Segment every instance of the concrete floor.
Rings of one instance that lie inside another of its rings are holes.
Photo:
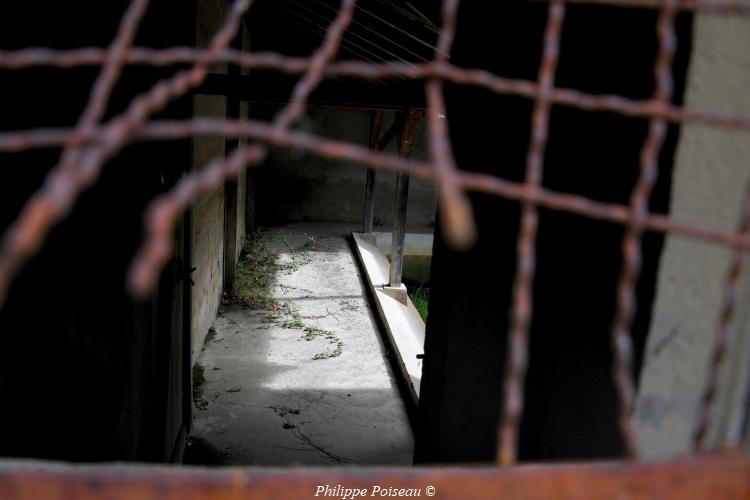
[[[353,253],[345,236],[353,228],[339,225],[295,224],[269,230],[267,246],[279,255],[280,263],[293,259],[292,247],[303,262],[296,270],[277,273],[269,294],[280,303],[287,302],[298,311],[305,324],[334,332],[335,338],[318,337],[305,342],[303,330],[282,327],[278,320],[268,321],[268,312],[237,305],[225,306],[220,312],[197,363],[204,367],[205,381],[193,410],[193,427],[186,460],[195,463],[278,465],[299,464],[325,465],[348,464],[388,465],[412,463],[413,438],[405,407],[393,376]],[[343,343],[341,355],[313,361],[315,354],[332,352],[338,339]]]

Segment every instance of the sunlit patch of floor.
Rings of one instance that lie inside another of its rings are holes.
[[[225,305],[214,323],[214,331],[199,359],[205,379],[196,396],[191,444],[187,460],[224,463],[281,465],[288,464],[410,464],[412,459],[413,439],[405,407],[395,383],[357,264],[345,236],[351,228],[318,224],[296,224],[270,230],[265,235],[266,244],[277,256],[283,270],[276,272],[268,292],[274,306],[256,309],[239,304]]]

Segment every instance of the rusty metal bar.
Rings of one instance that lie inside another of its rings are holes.
[[[698,451],[704,446],[711,421],[711,411],[718,388],[720,371],[721,366],[732,340],[736,335],[736,328],[733,324],[736,308],[740,293],[741,281],[745,266],[746,252],[735,250],[732,255],[726,278],[723,302],[720,311],[715,341],[708,369],[708,380],[705,386],[700,407],[698,421],[693,441],[694,451]],[[750,182],[748,182],[745,191],[740,219],[737,230],[737,234],[750,235]]]
[[[100,136],[101,141],[82,150],[77,163],[78,175],[69,175],[62,163],[54,167],[48,175],[43,186],[24,206],[15,222],[6,231],[0,247],[0,304],[4,304],[11,281],[30,258],[38,252],[52,227],[70,211],[81,192],[93,184],[98,177],[105,161],[119,152],[132,135],[146,122],[150,115],[164,107],[169,101],[201,83],[208,73],[208,63],[201,63],[153,86],[149,91],[135,98],[125,112],[109,122]],[[236,0],[230,7],[227,19],[211,40],[210,47],[211,51],[217,52],[227,47],[237,32],[242,17],[254,0]],[[164,256],[171,251],[171,245],[160,249],[158,255]]]
[[[727,281],[727,290],[695,443],[701,444],[715,390],[718,369],[726,351],[743,254],[750,249],[750,217],[745,212],[738,231],[731,234],[714,228],[687,224],[648,211],[648,199],[658,173],[657,159],[668,123],[690,123],[750,130],[750,116],[693,111],[672,104],[670,71],[674,48],[674,15],[681,10],[719,14],[750,15],[749,3],[729,0],[553,0],[550,13],[567,3],[660,9],[658,31],[660,46],[656,66],[657,90],[653,98],[639,101],[615,95],[595,95],[552,86],[555,44],[549,44],[554,26],[548,25],[545,61],[537,82],[504,78],[485,71],[453,66],[447,62],[455,30],[458,0],[445,0],[435,60],[426,64],[392,63],[377,65],[354,61],[332,62],[352,15],[354,0],[345,0],[320,49],[309,60],[266,53],[247,54],[227,48],[252,0],[234,0],[222,28],[216,33],[208,49],[176,47],[159,51],[131,46],[138,23],[149,2],[133,0],[109,49],[88,48],[62,51],[40,48],[0,52],[0,68],[13,69],[36,66],[70,67],[94,64],[102,68],[89,101],[75,128],[0,133],[0,151],[13,152],[48,146],[65,147],[60,162],[51,172],[42,189],[32,197],[6,235],[0,248],[0,306],[11,282],[26,261],[38,251],[51,227],[69,212],[81,192],[94,183],[106,161],[134,139],[163,140],[197,134],[217,134],[229,137],[254,137],[268,144],[295,145],[329,158],[356,160],[370,167],[399,172],[402,192],[410,174],[434,180],[440,185],[440,209],[448,240],[460,248],[474,240],[473,218],[465,191],[490,193],[523,203],[514,304],[502,440],[501,462],[513,463],[518,420],[521,414],[526,338],[531,317],[531,290],[534,271],[534,240],[538,206],[625,225],[623,270],[618,285],[617,308],[612,331],[615,360],[614,373],[621,404],[620,421],[629,454],[635,454],[635,437],[629,422],[634,400],[629,332],[635,308],[635,288],[640,270],[640,243],[644,230],[666,232],[730,246],[736,250]],[[324,77],[343,75],[375,79],[402,77],[426,80],[431,158],[429,163],[410,161],[404,158],[288,130],[302,113],[311,93]],[[641,160],[641,171],[628,207],[546,190],[540,184],[549,106],[560,105],[591,111],[610,112],[651,121]],[[525,184],[490,176],[458,171],[451,151],[442,88],[444,80],[535,100],[534,128]],[[249,68],[265,68],[303,75],[286,106],[270,125],[252,121],[189,120],[182,122],[148,122],[150,116],[172,100],[202,85],[209,63],[226,62]],[[216,159],[202,172],[183,179],[173,192],[156,201],[149,214],[149,240],[138,256],[130,277],[133,293],[143,296],[153,288],[160,270],[172,253],[171,233],[178,216],[200,193],[212,190],[248,167],[262,162],[268,153],[264,143],[235,149],[227,159]],[[167,65],[189,62],[193,67],[159,83],[133,100],[125,113],[97,127],[122,67],[127,64]]]
[[[82,161],[83,143],[76,138],[89,135],[106,111],[113,90],[122,71],[124,55],[133,42],[138,28],[149,4],[149,0],[132,0],[121,19],[117,34],[107,51],[99,74],[94,84],[85,107],[69,141],[65,146],[58,164],[47,175],[44,185],[38,193],[27,202],[17,220],[7,232],[0,248],[0,306],[4,303],[10,282],[25,263],[41,246],[51,226],[71,210],[75,199],[75,192],[92,183],[92,168]]]
[[[299,148],[330,159],[351,161],[378,169],[396,172],[407,172],[411,175],[425,179],[435,179],[435,174],[431,164],[402,158],[394,155],[382,153],[376,154],[365,148],[349,143],[325,138],[301,132],[275,133],[267,123],[254,120],[230,121],[208,118],[198,118],[184,121],[155,121],[148,123],[136,133],[133,140],[173,140],[192,136],[209,135],[255,139],[279,146]],[[528,201],[546,208],[627,226],[631,217],[628,207],[614,203],[599,202],[582,196],[543,189],[533,192],[526,191],[523,184],[490,175],[468,172],[458,172],[459,184],[466,190],[500,196],[515,201]],[[743,250],[750,250],[750,237],[704,225],[684,222],[663,214],[648,214],[643,223],[645,228],[654,232],[673,234],[710,243],[724,245]],[[40,129],[39,140],[44,140],[47,145],[61,145],[70,134],[60,129]],[[4,142],[0,132],[0,145]]]
[[[440,221],[446,242],[456,250],[465,250],[473,245],[477,238],[472,206],[465,192],[460,189],[457,180],[457,171],[450,141],[442,80],[432,78],[426,84],[427,111],[430,154],[437,176],[438,186]],[[443,24],[438,41],[434,64],[440,64],[447,61],[452,48],[456,30],[457,16],[460,0],[444,0],[442,6]]]
[[[373,228],[374,210],[374,191],[376,174],[374,169],[368,167],[367,174],[365,197],[365,203],[364,216],[363,233],[371,233]],[[383,111],[372,111],[370,115],[370,123],[369,146],[371,150],[378,151],[378,147],[379,143],[383,117]]]
[[[260,164],[267,158],[268,150],[263,144],[253,144],[249,146],[239,146],[225,158],[216,158],[199,172],[187,175],[168,193],[158,198],[152,203],[147,216],[147,239],[139,250],[128,272],[128,286],[132,295],[139,298],[146,298],[156,285],[161,271],[173,252],[172,232],[177,218],[188,209],[192,200],[201,194],[213,191],[223,179],[236,177],[247,168]],[[289,101],[274,118],[270,125],[271,133],[276,136],[286,133],[304,112],[306,100],[323,79],[325,67],[337,54],[342,36],[352,21],[356,0],[342,0],[341,8],[332,22],[320,47],[313,55],[308,69],[295,86]]]
[[[304,112],[306,100],[323,79],[325,74],[325,68],[334,58],[338,52],[343,34],[348,28],[352,20],[356,0],[341,0],[341,6],[335,18],[329,27],[321,46],[310,59],[310,64],[305,74],[296,85],[288,103],[273,119],[272,124],[276,130],[282,131],[290,127]]]
[[[514,279],[513,310],[508,342],[504,390],[505,394],[499,436],[498,462],[503,465],[512,465],[516,461],[519,428],[524,404],[524,384],[528,362],[528,340],[532,317],[533,301],[532,297],[536,258],[535,249],[538,226],[538,213],[536,204],[525,202],[523,206],[517,245],[516,274]],[[553,88],[559,55],[559,46],[566,5],[560,1],[552,1],[549,6],[544,37],[544,48],[538,76],[540,91],[533,110],[531,137],[527,160],[525,189],[536,192],[542,185],[544,157],[549,131],[549,118],[551,107],[549,96]]]
[[[118,33],[107,52],[98,77],[93,87],[86,106],[74,131],[73,137],[90,134],[92,130],[103,116],[106,111],[109,100],[115,85],[123,69],[125,54],[134,41],[139,25],[148,8],[149,0],[132,0],[127,10],[122,17]],[[71,140],[62,153],[60,169],[64,171],[69,175],[76,175],[78,156],[80,154],[82,143]]]
[[[674,3],[674,8],[683,11],[696,11],[715,14],[736,14],[745,15],[750,14],[750,4],[742,0],[679,0]],[[670,3],[670,0],[564,0],[567,3],[578,4],[612,6],[632,8],[647,8],[656,9],[661,8]],[[548,0],[535,0],[538,1],[550,1]]]
[[[431,164],[402,158],[394,155],[382,153],[376,154],[365,148],[349,143],[325,138],[301,132],[275,133],[267,123],[254,120],[230,121],[208,118],[198,118],[184,121],[154,121],[147,124],[135,134],[134,140],[173,140],[192,136],[211,135],[256,139],[278,146],[299,148],[330,159],[351,161],[378,169],[396,172],[405,172],[424,179],[435,179],[435,174]],[[546,208],[627,226],[631,217],[628,207],[614,203],[599,202],[582,196],[543,189],[533,192],[526,191],[523,184],[490,175],[467,172],[458,172],[459,184],[466,190],[500,196],[515,201],[528,201]],[[750,237],[700,224],[676,220],[670,216],[659,214],[648,214],[643,223],[645,228],[653,232],[673,234],[710,243],[724,245],[743,250],[750,250]],[[39,137],[48,143],[63,144],[68,134],[60,129],[45,129]]]
[[[497,93],[532,98],[538,93],[537,83],[529,80],[504,78],[484,70],[457,67],[445,62],[410,64],[396,62],[376,66],[362,61],[344,61],[332,63],[325,71],[327,77],[354,76],[374,80],[401,77],[415,79],[437,78],[458,84],[478,86]],[[692,123],[750,130],[750,117],[743,115],[721,114],[702,111],[692,111],[666,103],[662,103],[651,100],[640,101],[616,95],[598,94],[588,94],[572,89],[558,88],[553,90],[550,100],[554,103],[586,110],[618,113],[626,116],[650,118],[660,117],[675,123]],[[305,72],[310,64],[309,59],[290,57],[275,53],[260,52],[250,53],[227,49],[215,54],[209,50],[181,47],[157,50],[139,47],[126,51],[124,61],[129,64],[164,66],[189,63],[216,62],[235,64],[247,69],[271,69],[285,73],[296,74]],[[65,69],[80,66],[97,66],[106,60],[106,52],[101,49],[91,48],[62,51],[45,48],[31,48],[14,51],[0,51],[0,69],[19,69],[38,66],[47,66]]]
[[[344,489],[365,489],[365,497],[371,497],[375,487],[380,487],[379,493],[402,489],[420,492],[419,498],[457,499],[482,498],[603,500],[608,499],[653,500],[747,500],[750,496],[750,458],[738,455],[720,455],[687,459],[663,463],[647,463],[619,462],[591,464],[533,465],[503,469],[495,467],[371,468],[358,467],[340,468],[262,468],[247,467],[217,468],[180,467],[112,464],[100,465],[71,465],[30,461],[0,461],[0,497],[6,500],[91,500],[105,497],[112,500],[153,500],[171,498],[188,500],[261,499],[292,499],[322,497],[327,484],[330,491],[340,486],[342,499]]]
[[[447,63],[433,63],[410,65],[399,63],[391,63],[387,66],[377,66],[357,61],[334,62],[324,70],[327,77],[346,76],[356,76],[373,80],[401,77],[416,79],[438,78],[458,84],[478,86],[494,92],[533,99],[538,93],[538,85],[533,81],[504,78],[484,70],[455,67]],[[618,113],[625,116],[643,118],[661,118],[674,123],[691,123],[736,129],[750,130],[750,116],[718,113],[687,109],[650,99],[640,101],[616,95],[600,94],[589,94],[572,89],[557,88],[552,91],[550,98],[552,103],[589,111]],[[210,62],[225,62],[251,69],[270,69],[293,74],[305,72],[310,64],[309,59],[289,57],[273,53],[246,53],[226,49],[213,59],[209,58],[210,51],[186,48],[156,50],[139,48],[130,52],[126,61],[132,64],[150,64],[160,66],[172,64]],[[46,49],[27,49],[14,52],[0,52],[0,68],[13,69],[20,67],[47,66],[56,62],[62,68],[100,64],[104,57],[102,49],[82,49],[67,51],[57,51]],[[31,147],[44,147],[65,142],[58,137],[48,137],[44,140],[28,132],[2,133],[6,139],[15,138],[13,143],[3,145],[0,150],[14,152]],[[98,133],[84,134],[75,139],[85,143]]]
[[[611,336],[614,354],[613,375],[620,405],[619,422],[627,455],[631,457],[637,456],[637,437],[631,421],[635,408],[636,393],[634,375],[632,371],[633,355],[631,328],[636,308],[636,287],[641,268],[641,243],[644,230],[643,221],[648,214],[649,198],[658,178],[659,168],[659,154],[666,138],[667,124],[665,120],[655,119],[650,123],[647,137],[642,149],[640,173],[630,199],[631,221],[626,228],[622,244],[623,266],[617,285],[617,301]],[[673,94],[672,67],[677,41],[675,30],[676,0],[671,0],[660,10],[657,25],[659,48],[654,68],[656,87],[654,99],[666,103],[670,102]]]

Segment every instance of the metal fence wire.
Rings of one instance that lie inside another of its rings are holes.
[[[149,0],[132,0],[121,19],[118,31],[109,47],[60,50],[42,47],[0,52],[0,68],[18,70],[33,67],[101,67],[86,105],[75,127],[35,129],[0,133],[0,152],[9,153],[58,146],[62,151],[58,164],[51,170],[41,188],[27,202],[16,220],[5,232],[0,249],[0,307],[15,276],[40,249],[52,227],[69,213],[82,192],[94,184],[106,162],[133,141],[158,141],[205,135],[252,139],[258,142],[240,147],[182,178],[170,192],[153,200],[147,215],[147,239],[135,258],[127,278],[132,294],[142,297],[150,293],[173,252],[173,230],[178,219],[201,194],[213,191],[245,169],[264,163],[270,145],[300,148],[327,158],[352,161],[370,168],[401,172],[435,181],[439,191],[441,217],[447,241],[457,249],[471,246],[476,233],[467,191],[489,193],[522,204],[503,408],[499,431],[498,461],[503,465],[515,463],[520,418],[523,408],[523,386],[527,367],[529,329],[533,311],[532,291],[539,206],[625,226],[622,248],[624,262],[617,287],[617,305],[611,332],[614,355],[613,371],[620,404],[620,424],[629,457],[636,457],[636,439],[631,421],[634,409],[633,351],[630,331],[635,309],[635,287],[640,272],[642,235],[646,231],[669,233],[731,247],[734,251],[724,287],[724,298],[694,443],[697,450],[704,442],[717,386],[717,374],[727,349],[745,253],[750,250],[750,185],[745,196],[738,228],[734,233],[679,221],[669,216],[649,212],[648,205],[658,172],[658,159],[669,123],[689,123],[750,131],[750,115],[717,114],[673,105],[671,68],[676,46],[675,17],[679,11],[750,16],[750,4],[731,0],[539,0],[549,4],[542,59],[536,81],[507,78],[481,70],[458,67],[448,62],[456,28],[459,0],[443,0],[442,23],[434,59],[427,63],[333,61],[353,16],[356,0],[343,0],[321,46],[308,58],[287,57],[278,53],[244,52],[229,48],[254,0],[234,0],[220,29],[213,36],[207,48],[176,47],[158,50],[132,46],[140,22],[148,10]],[[658,52],[654,67],[656,87],[650,99],[636,100],[617,95],[596,95],[554,86],[566,5],[572,3],[658,9]],[[399,77],[425,81],[430,156],[427,162],[415,161],[352,144],[291,130],[304,111],[307,99],[324,78],[354,75],[371,81]],[[648,133],[641,151],[640,172],[628,205],[604,203],[573,194],[543,188],[543,159],[548,136],[550,109],[555,105],[649,120]],[[534,100],[531,135],[524,182],[514,182],[494,176],[457,170],[448,134],[443,87],[443,81],[484,88],[497,93]],[[201,118],[178,121],[151,120],[152,114],[204,83],[211,64],[222,62],[246,68],[265,69],[301,75],[287,103],[271,122]],[[108,121],[101,122],[113,90],[125,66],[134,65],[191,65],[133,98],[126,110]]]

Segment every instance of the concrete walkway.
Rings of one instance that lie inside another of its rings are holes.
[[[269,320],[269,312],[240,305],[225,306],[220,312],[198,361],[205,377],[193,409],[193,427],[186,460],[193,463],[282,465],[295,464],[331,465],[342,464],[411,464],[413,439],[405,408],[392,374],[359,270],[345,235],[353,228],[319,224],[296,224],[268,230],[266,247],[279,255],[279,262],[293,264],[277,274],[268,292],[275,300],[291,311],[302,325],[290,325],[289,313]]]

